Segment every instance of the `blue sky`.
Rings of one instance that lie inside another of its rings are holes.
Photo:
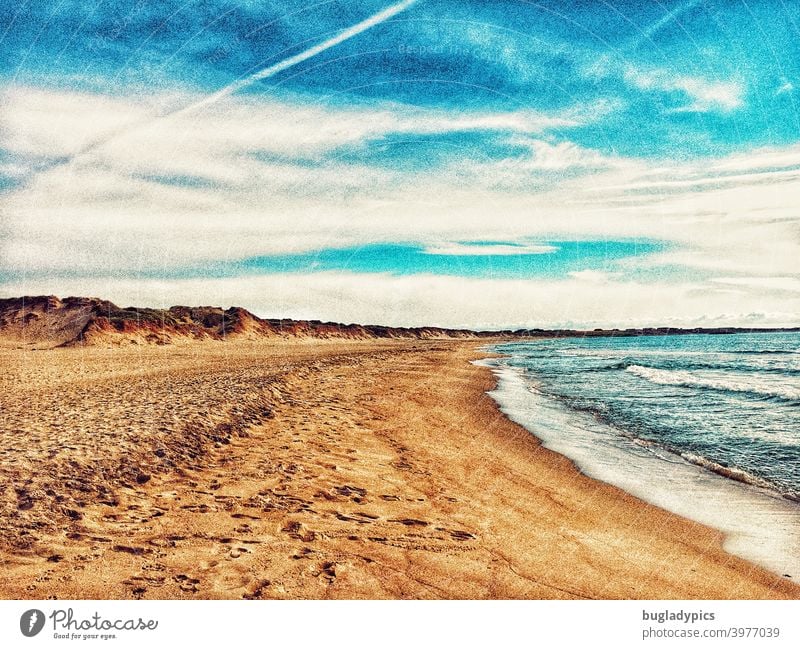
[[[264,315],[307,316],[353,321],[464,326],[574,326],[642,324],[795,324],[799,308],[797,197],[800,193],[800,96],[800,7],[796,3],[689,0],[683,2],[333,1],[304,4],[280,2],[55,2],[0,4],[0,242],[0,292],[97,293],[126,303],[225,302],[247,306]]]
[[[255,95],[297,93],[328,103],[393,102],[462,112],[519,109],[556,112],[606,103],[613,104],[596,124],[568,129],[571,141],[599,150],[633,156],[716,155],[749,147],[795,142],[800,126],[792,80],[797,79],[800,63],[800,7],[787,1],[745,2],[462,2],[422,0],[402,14],[322,54],[297,69],[247,90]],[[391,5],[386,2],[327,2],[305,5],[275,2],[179,2],[53,2],[3,3],[0,23],[8,28],[2,42],[2,74],[10,82],[115,93],[155,88],[210,92],[269,63],[286,58]],[[676,82],[681,78],[698,81],[694,91]],[[718,94],[705,101],[703,91],[718,85]]]

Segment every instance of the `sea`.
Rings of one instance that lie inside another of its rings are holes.
[[[583,473],[616,486],[655,505],[723,531],[725,549],[800,583],[800,332],[711,335],[700,334],[657,336],[561,338],[515,342],[489,347],[501,357],[478,362],[492,367],[499,381],[491,394],[508,417],[525,427],[547,447],[572,459]]]

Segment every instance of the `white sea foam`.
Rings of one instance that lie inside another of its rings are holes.
[[[630,365],[625,371],[655,384],[672,386],[711,389],[723,391],[747,393],[793,400],[800,400],[800,388],[788,377],[780,377],[738,373],[700,370],[695,371],[658,369],[639,365]]]
[[[587,475],[616,486],[644,500],[682,516],[717,529],[725,534],[724,546],[726,550],[781,575],[790,575],[793,581],[800,583],[800,506],[758,486],[729,479],[658,447],[629,438],[588,414],[574,411],[533,388],[520,371],[494,359],[478,362],[492,367],[498,378],[498,386],[490,394],[509,418],[531,431],[546,447],[571,459]]]

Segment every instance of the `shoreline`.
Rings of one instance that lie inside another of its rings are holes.
[[[574,411],[554,400],[532,390],[518,371],[494,360],[476,361],[491,369],[498,380],[492,394],[504,414],[530,432],[547,448],[568,458],[587,476],[618,488],[656,507],[720,531],[724,535],[723,548],[730,553],[757,564],[776,574],[800,584],[800,561],[795,550],[800,546],[800,507],[776,491],[733,479],[708,469],[666,449],[624,435],[610,425],[596,420],[587,413]]]
[[[212,398],[234,407],[244,394],[261,398],[262,415],[243,407],[240,428],[169,470],[160,471],[153,457],[134,458],[146,480],[106,485],[113,498],[84,497],[76,513],[49,530],[36,524],[47,505],[46,488],[31,494],[31,505],[1,512],[30,543],[27,549],[3,545],[0,555],[0,594],[5,598],[197,598],[252,599],[256,598],[661,599],[735,599],[800,598],[800,586],[723,551],[721,533],[649,504],[617,488],[584,476],[569,459],[543,447],[531,433],[506,417],[488,394],[497,381],[489,369],[472,365],[485,341],[439,341],[330,344],[318,347],[280,342],[190,347],[102,351],[85,348],[47,357],[50,352],[5,352],[19,370],[2,388],[16,387],[15,400],[79,390],[86,413],[60,412],[49,421],[38,421],[28,439],[43,446],[4,470],[6,491],[31,472],[33,459],[46,464],[49,425],[61,421],[61,445],[75,446],[68,459],[112,465],[133,438],[141,450],[155,430],[166,429],[156,446],[171,439],[170,419],[209,410]],[[115,448],[80,447],[81,428],[95,412],[115,431]],[[161,421],[152,410],[169,394],[170,405]],[[3,441],[2,458],[14,457],[14,438]],[[123,417],[135,423],[123,431],[114,427]],[[20,431],[35,424],[19,420]],[[25,415],[21,405],[11,416]]]

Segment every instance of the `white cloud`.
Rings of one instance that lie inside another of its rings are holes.
[[[771,148],[702,162],[646,162],[605,155],[556,138],[548,130],[575,116],[543,116],[527,112],[452,117],[438,111],[411,111],[395,106],[364,110],[233,98],[184,118],[152,122],[149,118],[187,99],[157,95],[139,100],[15,89],[2,95],[0,145],[17,157],[7,164],[18,172],[46,155],[68,155],[99,141],[107,142],[66,164],[38,174],[28,184],[3,196],[0,254],[4,267],[21,274],[52,272],[53,280],[27,286],[6,284],[4,292],[93,292],[149,305],[158,285],[146,282],[140,298],[124,277],[142,269],[155,272],[255,256],[379,242],[417,241],[432,249],[457,254],[481,249],[452,242],[516,242],[530,246],[526,253],[547,252],[532,240],[648,238],[671,242],[666,251],[630,263],[626,272],[676,266],[696,276],[774,278],[784,286],[797,279],[800,250],[800,147]],[[740,313],[765,313],[765,322],[777,321],[792,310],[758,286],[716,281],[693,287],[708,299],[696,299],[688,286],[677,281],[660,283],[651,296],[645,288],[587,268],[557,286],[574,297],[574,310],[560,314],[548,283],[508,284],[480,284],[455,278],[378,282],[315,275],[321,289],[299,276],[279,280],[309,294],[308,310],[285,292],[294,315],[314,315],[310,308],[360,321],[355,305],[373,318],[394,303],[357,297],[355,285],[401,291],[416,317],[443,318],[451,307],[459,322],[488,322],[477,306],[459,306],[442,293],[498,289],[514,308],[479,299],[474,303],[524,324],[531,311],[558,322],[642,317],[643,312],[662,318],[740,317]],[[433,133],[493,128],[530,151],[517,159],[460,162],[430,173],[415,173],[335,158],[335,151],[398,132]],[[277,290],[278,280],[251,280],[246,284],[217,280],[219,302],[261,305],[251,286]],[[206,301],[199,283],[165,283],[175,301]],[[517,253],[520,246],[492,246],[492,255]],[[64,283],[67,274],[110,278]],[[354,301],[338,310],[322,297]]]
[[[65,92],[53,93],[39,89],[15,88],[2,93],[0,100],[3,110],[0,114],[0,130],[3,148],[9,151],[34,156],[58,157],[73,153],[92,143],[98,137],[107,135],[145,118],[158,108],[153,97],[143,98],[136,102],[124,101],[105,96]]]
[[[587,270],[575,271],[568,273],[569,277],[584,282],[596,284],[606,284],[614,278],[619,276],[621,273],[612,273],[588,269]]]
[[[78,154],[82,163],[100,160],[119,163],[128,157],[131,167],[139,169],[170,167],[185,172],[199,153],[204,159],[200,171],[204,173],[210,156],[217,156],[222,164],[232,162],[228,157],[248,152],[258,152],[288,159],[305,158],[315,159],[340,147],[359,143],[391,133],[404,133],[421,135],[484,130],[508,131],[528,134],[577,125],[585,122],[568,112],[564,115],[544,115],[531,110],[453,115],[445,111],[416,109],[389,104],[382,108],[328,108],[299,98],[293,102],[240,98],[209,106],[201,112],[174,113],[175,106],[196,102],[197,96],[175,94],[117,98],[90,94],[48,91],[32,88],[10,88],[0,95],[4,110],[0,116],[0,130],[3,148],[20,155],[58,157]]]
[[[736,286],[794,293],[800,293],[800,278],[794,277],[720,277],[711,279],[712,282]]]
[[[530,159],[512,164],[529,171],[534,170],[559,171],[589,169],[606,169],[619,166],[623,162],[618,159],[605,156],[596,151],[582,147],[568,141],[562,141],[554,143],[539,139],[522,136],[518,136],[508,139],[511,144],[528,148],[531,154]]]
[[[488,130],[509,131],[528,133],[541,133],[547,130],[578,126],[583,122],[569,115],[561,116],[549,116],[526,110],[514,112],[471,116],[453,116],[445,113],[434,111],[417,112],[397,118],[391,129],[401,133],[432,134],[459,131]]]
[[[678,75],[671,71],[662,69],[654,69],[648,70],[629,66],[624,71],[623,78],[638,89],[647,91],[670,92],[677,92],[682,94],[690,101],[685,106],[675,109],[676,112],[705,112],[714,110],[729,112],[741,107],[743,103],[744,88],[741,83],[733,81],[709,81],[701,78],[682,75]]]
[[[504,256],[525,255],[540,255],[555,252],[558,248],[551,245],[537,244],[491,244],[479,243],[468,245],[455,243],[444,243],[427,246],[424,250],[425,254],[442,255],[473,256],[482,255]]]

